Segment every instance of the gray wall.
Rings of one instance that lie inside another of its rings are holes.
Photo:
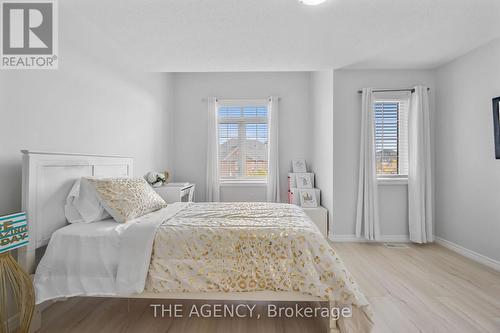
[[[0,122],[2,126],[0,133],[0,215],[15,212],[21,210],[21,149],[67,152],[122,155],[134,157],[135,175],[141,175],[153,168],[160,170],[167,168],[169,163],[169,132],[172,97],[172,83],[170,74],[118,73],[108,67],[97,66],[93,63],[80,60],[56,71],[3,71],[0,75]]]
[[[434,72],[429,70],[337,70],[334,74],[334,81],[333,152],[334,156],[333,165],[333,222],[331,226],[335,237],[341,236],[350,237],[355,234],[355,225],[359,159],[359,154],[361,107],[361,98],[357,91],[364,87],[389,88],[412,87],[419,84],[428,86],[432,89],[431,96],[431,110],[434,110]],[[379,196],[381,231],[381,236],[401,238],[408,236],[407,185],[379,185]]]
[[[174,118],[175,126],[173,131],[175,146],[173,159],[174,163],[173,176],[178,181],[191,181],[196,183],[196,201],[205,201],[206,173],[207,114],[207,103],[201,100],[211,96],[228,99],[249,98],[265,98],[271,95],[276,95],[280,97],[279,108],[279,151],[281,201],[287,202],[287,174],[290,169],[290,161],[295,158],[303,158],[311,161],[313,149],[310,138],[311,118],[312,111],[309,102],[309,72],[253,72],[251,73],[181,73],[175,74],[175,108]],[[256,200],[265,201],[265,189],[253,187],[238,188],[221,188],[221,200]]]
[[[437,73],[437,112],[436,123],[437,127],[436,217],[435,232],[437,236],[496,260],[500,260],[500,217],[499,213],[500,201],[500,160],[495,160],[494,149],[492,111],[492,98],[500,95],[500,39],[490,43],[440,68]]]
[[[335,171],[333,168],[333,94],[334,86],[333,69],[324,71],[312,72],[310,85],[311,93],[312,116],[313,120],[312,127],[312,137],[313,157],[311,165],[311,169],[315,173],[316,187],[321,188],[321,205],[329,210],[329,220],[332,221],[333,205],[333,175]]]
[[[68,48],[58,71],[0,71],[0,215],[18,212],[21,208],[21,149],[46,151],[120,155],[134,157],[134,174],[140,176],[150,169],[162,170],[169,167],[171,144],[171,118],[173,106],[173,83],[171,74],[136,73],[102,63],[91,57],[87,57]],[[16,311],[10,306],[9,316]]]

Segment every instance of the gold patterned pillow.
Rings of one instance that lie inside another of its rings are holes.
[[[123,223],[167,206],[165,202],[151,187],[143,178],[107,178],[103,179],[89,178],[85,178],[92,184],[101,203],[111,216],[118,222]]]

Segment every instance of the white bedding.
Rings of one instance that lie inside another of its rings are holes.
[[[176,203],[158,211],[146,215],[124,224],[118,223],[111,219],[92,223],[80,223],[69,225],[54,232],[44,255],[37,268],[34,281],[37,304],[54,298],[69,297],[81,295],[96,296],[124,295],[143,292],[148,270],[152,246],[156,228],[186,206],[186,203]]]

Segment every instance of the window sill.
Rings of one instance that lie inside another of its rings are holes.
[[[401,185],[407,185],[408,183],[408,178],[406,177],[384,177],[386,178],[380,177],[382,178],[377,178],[377,184],[380,185],[390,185],[394,186]]]
[[[267,186],[267,182],[251,181],[223,181],[221,182],[220,183],[220,187],[263,187]]]

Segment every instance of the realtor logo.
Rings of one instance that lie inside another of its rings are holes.
[[[57,49],[57,8],[55,0],[32,0],[28,2],[3,0],[1,4],[2,31],[1,35],[2,39],[1,44],[1,69],[56,69],[58,64]]]

